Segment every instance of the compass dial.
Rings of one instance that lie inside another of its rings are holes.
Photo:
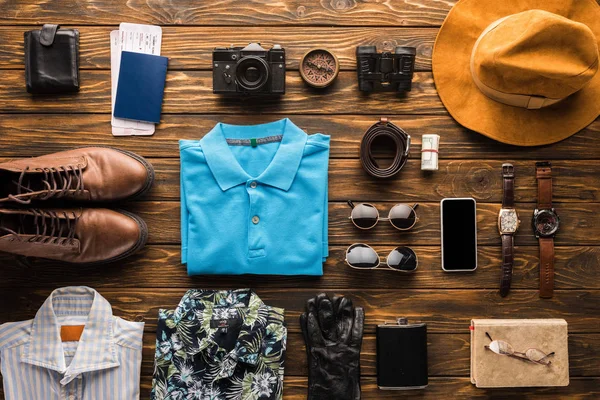
[[[305,82],[311,86],[321,88],[329,86],[334,81],[338,74],[339,70],[339,63],[336,56],[332,53],[323,49],[313,49],[305,54],[301,61],[300,70],[301,75]]]

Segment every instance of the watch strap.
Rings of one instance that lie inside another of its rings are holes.
[[[502,267],[501,271],[500,294],[503,298],[509,293],[512,279],[512,275],[514,259],[514,234],[501,234],[502,242]]]
[[[502,165],[503,187],[503,193],[502,204],[503,208],[514,208],[514,197],[515,179],[514,168],[512,164],[507,163]]]
[[[552,209],[552,174],[551,167],[550,163],[536,163],[536,175],[538,186],[538,209]]]
[[[540,258],[540,298],[550,298],[553,296],[554,280],[554,242],[553,238],[539,238]]]

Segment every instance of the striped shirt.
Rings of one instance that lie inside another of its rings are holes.
[[[139,399],[139,390],[142,349],[143,323],[126,321],[112,315],[112,308],[106,299],[90,287],[65,287],[52,292],[32,320],[0,324],[0,370],[2,374],[6,400],[126,400]],[[61,341],[61,326],[85,325],[78,341]]]

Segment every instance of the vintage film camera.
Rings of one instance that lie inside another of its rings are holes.
[[[215,48],[213,52],[213,93],[218,94],[285,94],[285,74],[286,70],[285,59],[285,50],[279,45],[275,45],[269,50],[264,49],[259,43],[251,43],[245,47]]]
[[[416,48],[412,47],[396,47],[394,53],[386,52],[378,53],[376,46],[358,46],[356,50],[357,65],[359,89],[364,92],[379,91],[387,90],[391,91],[406,92],[411,90],[411,85],[414,72],[414,68],[416,52]]]

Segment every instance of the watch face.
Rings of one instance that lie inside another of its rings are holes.
[[[558,230],[560,221],[558,215],[552,210],[541,210],[534,213],[533,224],[533,228],[536,234],[542,237],[549,237],[554,235]]]
[[[519,222],[518,217],[516,210],[512,209],[503,209],[500,211],[499,222],[499,228],[502,233],[515,233],[517,230]]]
[[[334,81],[338,74],[340,66],[337,59],[334,54],[324,49],[313,49],[306,54],[301,61],[300,66],[301,77],[311,86],[320,88],[328,86]]]

